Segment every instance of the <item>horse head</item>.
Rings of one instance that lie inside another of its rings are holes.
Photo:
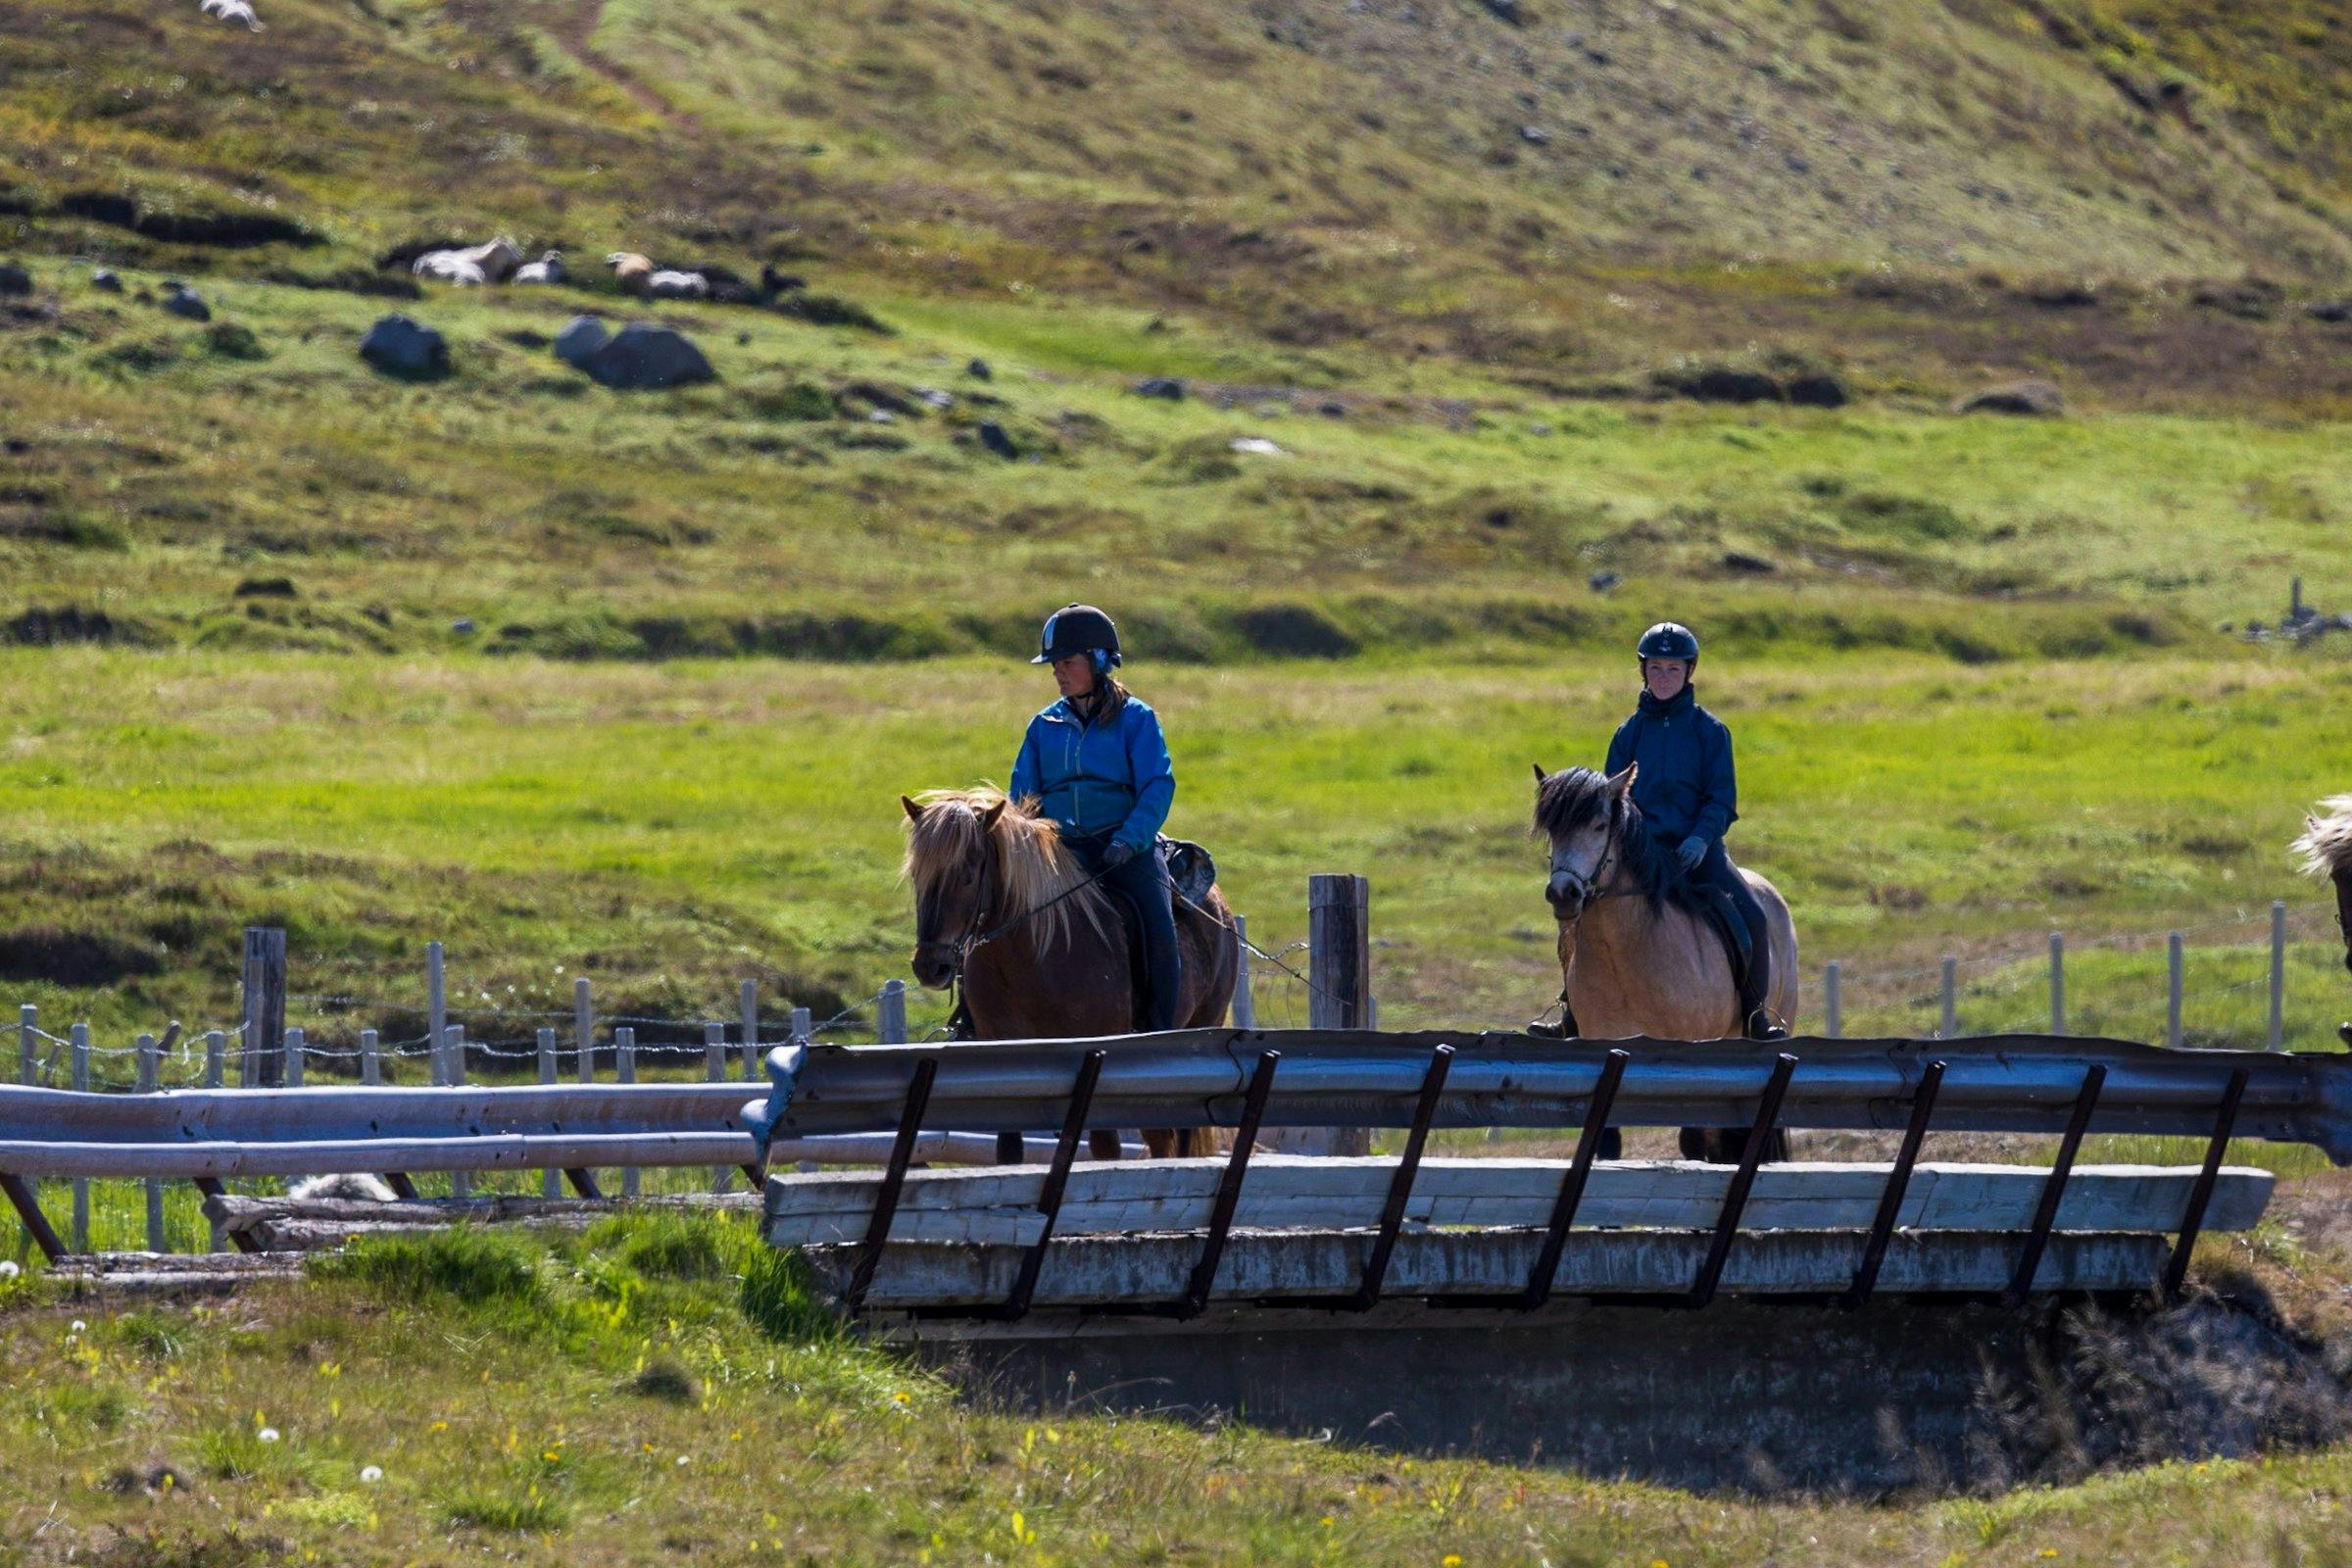
[[[907,840],[906,875],[916,893],[916,939],[909,966],[918,983],[929,989],[944,989],[957,977],[965,955],[992,914],[999,878],[993,834],[1006,805],[1003,798],[984,799],[952,794],[919,801],[902,795]]]
[[[1621,866],[1620,832],[1637,769],[1633,763],[1614,776],[1578,766],[1549,775],[1537,763],[1533,831],[1549,841],[1550,855],[1545,896],[1557,920],[1565,924],[1579,919],[1589,904],[1608,887]]]

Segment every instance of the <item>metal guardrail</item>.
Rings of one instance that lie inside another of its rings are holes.
[[[1609,1119],[1615,1124],[1746,1129],[1753,1123],[1780,1054],[1797,1057],[1777,1118],[1780,1127],[1904,1131],[1933,1062],[1944,1063],[1934,1109],[1936,1130],[2061,1135],[2068,1130],[2090,1068],[2104,1073],[2086,1132],[2208,1137],[2237,1073],[2247,1075],[2234,1117],[2237,1136],[2317,1146],[2338,1164],[2352,1163],[2352,1055],[2172,1049],[2109,1040],[2034,1035],[1935,1041],[1798,1038],[1781,1042],[1548,1041],[1514,1033],[1196,1030],[1147,1036],[918,1047],[780,1047],[768,1053],[769,1097],[741,1106],[740,1121],[761,1139],[896,1129],[918,1062],[938,1063],[924,1123],[982,1131],[1026,1129],[1056,1118],[1090,1051],[1106,1051],[1090,1116],[1097,1125],[1174,1127],[1238,1124],[1252,1069],[1263,1051],[1279,1050],[1283,1067],[1263,1108],[1265,1126],[1411,1127],[1435,1048],[1452,1047],[1451,1068],[1430,1114],[1434,1126],[1581,1126],[1612,1048],[1629,1055]]]

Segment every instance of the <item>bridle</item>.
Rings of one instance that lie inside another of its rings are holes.
[[[1619,858],[1621,851],[1617,814],[1613,807],[1607,816],[1608,829],[1603,852],[1590,872],[1579,871],[1576,867],[1559,865],[1556,851],[1551,868],[1554,875],[1568,878],[1569,888],[1579,899],[1579,912],[1564,922],[1573,926],[1593,904],[1614,894],[1604,886],[1609,870]]]
[[[994,844],[984,834],[979,868],[970,874],[976,884],[971,915],[962,932],[955,938],[918,939],[911,956],[919,962],[927,953],[944,958],[948,968],[951,1010],[959,1002],[969,956],[974,948],[1002,933],[1003,929],[988,931],[987,926],[996,898],[997,853]],[[936,900],[936,885],[918,899],[918,923],[921,904]]]

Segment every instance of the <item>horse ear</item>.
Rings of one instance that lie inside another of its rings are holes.
[[[1541,787],[1549,776],[1541,763],[1532,763],[1536,783]]]
[[[1009,803],[1000,800],[983,811],[980,816],[980,822],[984,832],[992,832]]]
[[[900,799],[906,814],[909,821],[920,821],[925,808],[909,797],[902,795]]]
[[[1606,783],[1612,795],[1622,798],[1630,791],[1638,772],[1638,762],[1629,762],[1621,772],[1606,779]]]

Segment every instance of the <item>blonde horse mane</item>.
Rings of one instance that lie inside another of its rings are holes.
[[[2352,795],[2342,795],[2321,802],[2321,808],[2328,816],[2307,818],[2308,829],[2291,847],[2301,858],[2302,868],[2312,874],[2352,874]]]
[[[1000,789],[984,785],[966,790],[933,789],[913,797],[923,813],[906,820],[906,850],[901,876],[921,893],[950,871],[974,861],[983,849],[983,817],[1001,807],[986,843],[994,857],[1004,906],[989,913],[997,924],[1036,909],[1034,937],[1041,952],[1068,941],[1070,912],[1080,912],[1097,935],[1108,941],[1107,902],[1099,885],[1086,885],[1087,873],[1062,843],[1052,821],[1037,815],[1034,798],[1011,803]]]

